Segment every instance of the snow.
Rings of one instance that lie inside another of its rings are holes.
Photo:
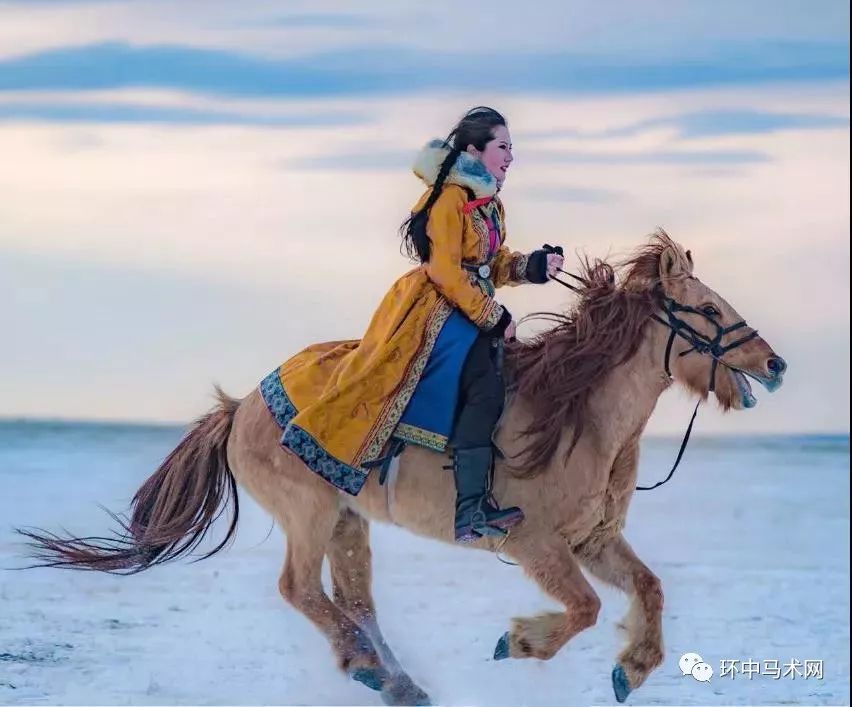
[[[627,701],[631,705],[850,704],[849,593],[849,441],[847,437],[694,439],[674,480],[655,491],[636,493],[625,536],[664,583],[666,661]],[[0,572],[0,704],[170,704],[380,705],[380,695],[339,673],[324,637],[278,596],[277,581],[284,554],[284,540],[269,518],[241,491],[242,511],[236,544],[226,552],[199,563],[180,562],[131,577],[43,569]],[[374,589],[382,629],[400,662],[436,704],[500,707],[615,704],[609,676],[622,640],[614,626],[628,606],[621,593],[593,581],[604,603],[598,624],[575,638],[551,661],[492,660],[493,647],[513,617],[559,608],[516,568],[502,563],[493,555],[423,540],[395,527],[373,525]],[[137,487],[178,440],[180,429],[69,424],[0,423],[0,568],[20,567],[26,561],[14,525],[102,534],[109,520],[96,504],[122,511]],[[718,669],[722,660],[822,660],[823,678],[721,677]],[[679,440],[652,440],[644,442],[639,481],[651,483],[666,475]],[[715,672],[708,684],[680,674],[678,659],[686,652],[699,653]]]

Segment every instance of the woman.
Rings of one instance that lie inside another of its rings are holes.
[[[421,263],[398,280],[383,299],[362,340],[316,344],[297,355],[265,379],[261,388],[270,410],[284,430],[282,444],[328,481],[351,494],[358,494],[369,472],[394,438],[440,451],[451,448],[457,493],[455,539],[462,542],[505,532],[524,518],[520,508],[497,509],[489,500],[489,481],[493,460],[491,437],[503,406],[504,391],[498,359],[502,339],[513,339],[516,326],[509,311],[493,298],[496,286],[546,282],[562,264],[562,256],[550,248],[525,255],[505,248],[504,210],[497,196],[514,157],[506,121],[496,110],[482,107],[469,110],[444,141],[431,141],[421,153],[413,170],[429,187],[401,229],[407,252]]]

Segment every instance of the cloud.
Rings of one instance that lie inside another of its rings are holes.
[[[433,52],[387,45],[354,48],[283,59],[269,59],[231,51],[175,45],[138,47],[123,43],[105,43],[39,52],[0,61],[0,91],[67,89],[88,90],[134,87],[156,87],[225,95],[260,96],[302,96],[408,94],[432,90],[492,90],[520,92],[625,93],[785,81],[839,80],[849,78],[848,44],[833,42],[775,42],[750,44],[706,59],[659,63],[596,58],[566,53],[533,53],[469,54]]]
[[[708,110],[677,115],[657,117],[628,124],[620,127],[594,131],[570,130],[556,130],[537,133],[525,133],[524,138],[540,140],[577,139],[609,139],[631,137],[660,128],[673,128],[681,139],[714,137],[734,135],[766,134],[786,130],[814,130],[849,127],[849,116],[783,113],[753,110]]]
[[[121,0],[0,0],[0,7],[7,6],[34,6],[38,5],[43,6],[55,6],[70,5],[79,6],[98,3],[106,4],[108,3],[117,4]],[[129,3],[131,0],[127,0]]]
[[[755,111],[710,111],[680,116],[676,123],[682,138],[709,137],[734,134],[762,134],[786,130],[807,130],[833,128],[849,128],[849,118],[828,115],[784,114]]]
[[[330,113],[255,114],[184,107],[141,105],[126,103],[76,103],[0,102],[0,121],[31,121],[69,124],[78,123],[102,123],[111,124],[134,123],[203,126],[231,125],[265,127],[293,127],[352,126],[367,123],[368,119],[361,114],[342,112]]]
[[[531,162],[557,164],[647,165],[742,165],[768,162],[772,159],[768,154],[754,150],[731,150],[717,149],[715,150],[652,150],[636,152],[622,151],[587,151],[571,150],[531,151],[524,157]]]
[[[614,203],[624,199],[626,195],[622,192],[614,190],[599,188],[589,188],[566,185],[531,185],[515,191],[515,196],[532,201],[564,203],[576,203],[595,204]]]
[[[363,150],[333,154],[326,154],[296,158],[284,161],[279,165],[284,169],[307,170],[375,171],[393,171],[406,170],[411,167],[417,150],[390,150],[377,148],[370,150]]]
[[[267,19],[261,21],[264,26],[272,26],[296,29],[346,29],[372,27],[379,24],[377,18],[372,16],[348,13],[302,13]]]
[[[121,40],[135,46],[174,44],[247,52],[274,58],[351,46],[374,47],[401,42],[430,56],[477,54],[483,50],[483,41],[471,41],[471,23],[446,21],[459,13],[454,0],[434,0],[428,3],[401,3],[394,0],[370,0],[360,3],[278,3],[267,0],[246,0],[236,3],[225,0],[130,0],[122,1],[0,0],[0,55],[11,56],[54,48]],[[701,64],[730,56],[732,62],[746,65],[773,59],[769,54],[789,54],[782,42],[841,43],[848,48],[849,4],[835,0],[824,0],[817,11],[801,0],[714,0],[712,13],[701,3],[674,3],[669,0],[602,3],[595,0],[539,0],[534,3],[518,3],[511,0],[472,0],[467,6],[479,37],[488,37],[488,45],[514,55],[564,52],[566,47],[579,56],[596,57],[602,65],[629,66],[639,61],[648,65]]]

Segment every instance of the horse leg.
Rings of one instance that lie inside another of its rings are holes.
[[[554,656],[561,647],[581,631],[595,625],[600,608],[600,599],[584,576],[577,562],[564,539],[553,538],[512,548],[508,550],[520,563],[527,574],[538,583],[541,589],[565,606],[565,611],[544,613],[534,617],[513,619],[511,629],[498,642],[494,655],[495,660],[507,658],[535,658],[546,660]]]
[[[371,591],[372,569],[372,558],[369,540],[369,522],[351,510],[345,508],[340,514],[327,550],[333,583],[334,603],[368,635],[380,656],[385,669],[390,673],[382,688],[382,696],[387,705],[430,705],[429,696],[416,685],[397,660],[384,638],[378,624],[375,607]]]
[[[306,467],[294,454],[282,451],[279,444],[280,431],[256,389],[243,402],[236,414],[228,445],[228,463],[237,480],[279,523],[287,538],[286,560],[279,581],[279,590],[284,599],[308,618],[329,640],[340,667],[352,677],[379,691],[388,675],[375,648],[366,633],[330,600],[322,585],[322,564],[340,513],[340,492]]]
[[[336,655],[339,667],[372,689],[380,690],[387,675],[369,637],[330,600],[323,588],[321,578],[322,561],[336,520],[336,508],[333,513],[301,519],[297,526],[291,516],[287,525],[287,549],[285,565],[279,580],[279,591],[285,599],[308,618],[328,639]]]
[[[662,619],[663,597],[661,582],[637,556],[623,536],[619,534],[596,553],[583,559],[584,564],[594,576],[623,590],[630,596],[630,608],[622,624],[628,635],[628,644],[620,654],[612,675],[613,687],[618,701],[622,703],[629,693],[641,685],[652,671],[663,662],[664,654],[662,632]]]

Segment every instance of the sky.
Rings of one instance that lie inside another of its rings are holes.
[[[235,396],[245,396],[271,370],[312,342],[360,337],[383,294],[412,264],[400,254],[397,229],[424,188],[410,170],[418,150],[431,138],[444,136],[467,108],[484,103],[500,109],[509,120],[516,158],[503,193],[511,248],[530,252],[545,242],[563,244],[571,266],[579,252],[602,258],[628,253],[659,226],[694,253],[696,274],[732,303],[790,365],[784,387],[749,411],[724,415],[711,406],[699,419],[697,434],[849,432],[849,7],[847,2],[652,0],[605,3],[582,0],[400,3],[381,0],[354,3],[191,0],[0,0],[0,365],[3,371],[0,416],[186,422],[210,408],[213,382]],[[499,290],[499,298],[514,314],[570,308],[570,292],[551,284]],[[648,427],[655,434],[681,433],[691,411],[686,393],[666,392]]]

